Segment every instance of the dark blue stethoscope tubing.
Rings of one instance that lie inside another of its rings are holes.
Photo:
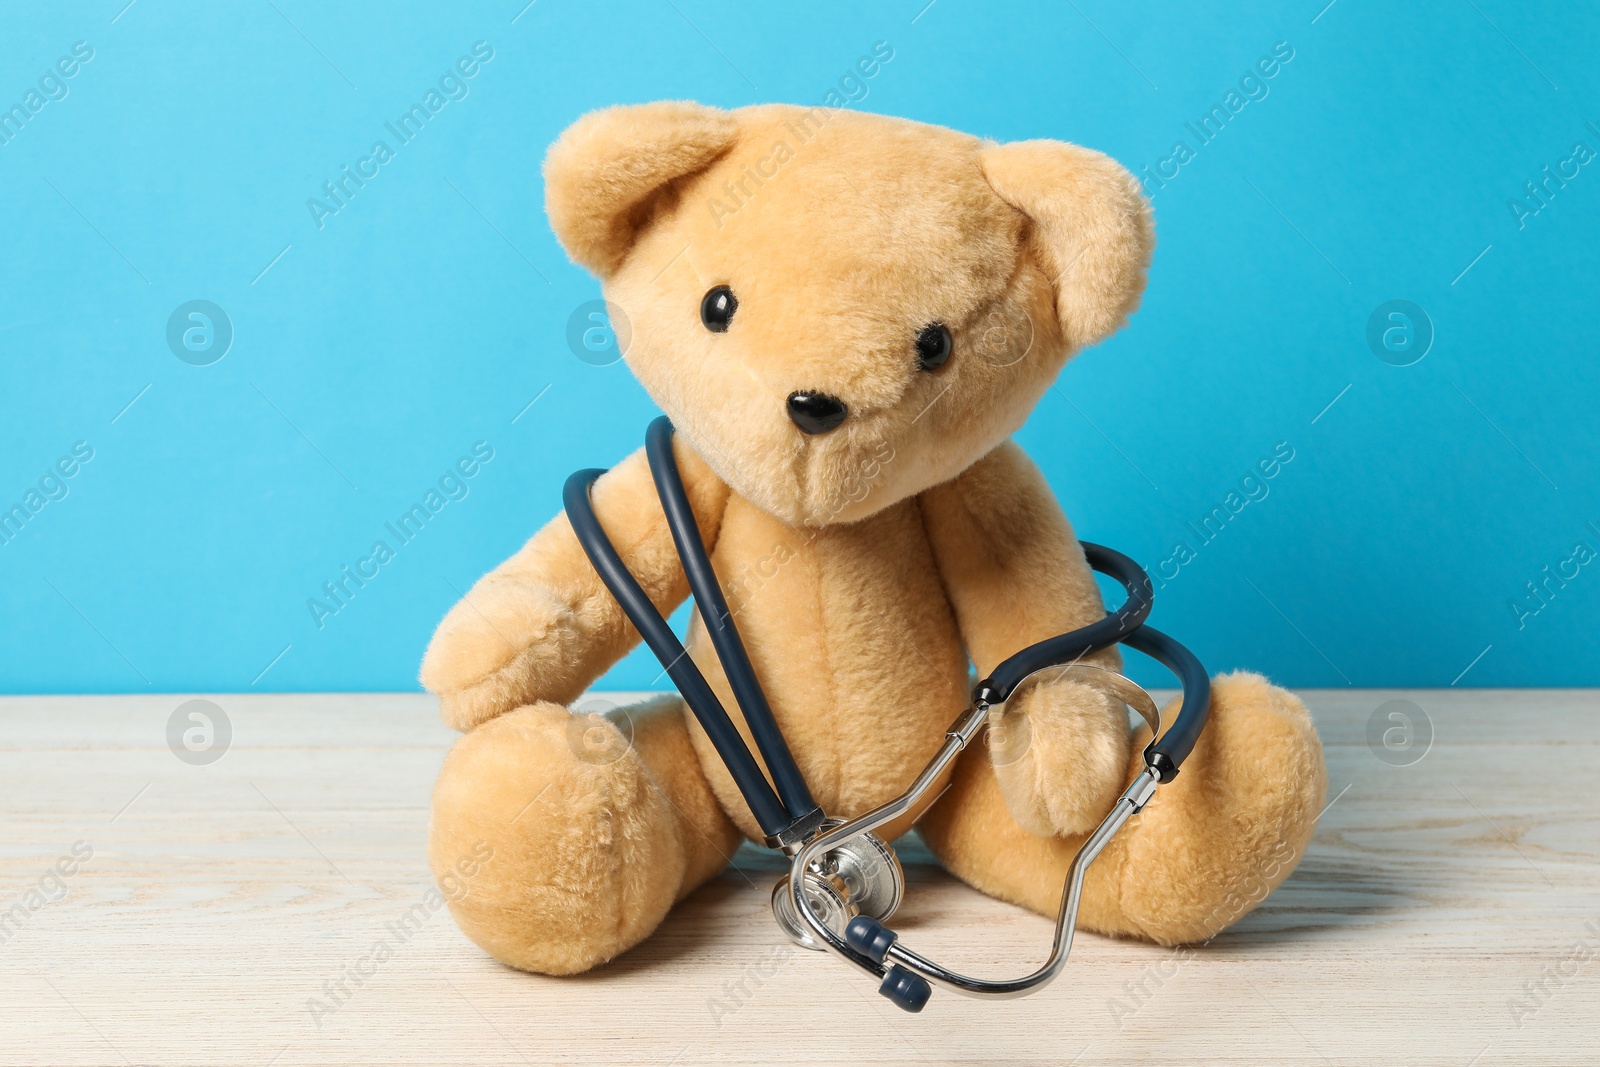
[[[1115,644],[1124,644],[1162,663],[1179,679],[1183,697],[1178,718],[1150,747],[1146,759],[1164,780],[1170,780],[1193,748],[1209,714],[1210,680],[1204,667],[1191,651],[1169,636],[1145,624],[1153,604],[1153,588],[1147,573],[1133,559],[1108,547],[1082,541],[1085,557],[1093,569],[1121,583],[1128,597],[1122,606],[1094,624],[1031,645],[1010,656],[974,688],[974,698],[994,705],[1007,699],[1023,680],[1039,671],[1073,662]]]
[[[812,814],[819,809],[777,723],[739,634],[709,557],[692,510],[673,451],[673,424],[663,415],[650,423],[646,437],[646,452],[653,479],[697,608],[715,649],[733,694],[747,723],[781,801],[791,822]]]
[[[999,664],[974,690],[975,696],[991,704],[1002,703],[1024,679],[1041,670],[1074,662],[1090,654],[1122,642],[1146,620],[1153,605],[1153,592],[1150,579],[1135,561],[1119,552],[1094,543],[1081,542],[1084,554],[1091,567],[1119,582],[1126,590],[1127,598],[1123,605],[1095,623],[1038,642],[1018,651]]]
[[[776,835],[792,822],[779,798],[758,767],[754,757],[704,677],[670,627],[623,562],[597,518],[590,499],[590,489],[603,470],[587,468],[570,475],[563,488],[563,505],[580,545],[601,579],[662,665],[710,739],[760,826],[767,835]]]
[[[1146,758],[1150,766],[1160,772],[1162,782],[1170,780],[1193,749],[1208,718],[1211,700],[1211,682],[1203,664],[1189,649],[1166,634],[1147,625],[1141,625],[1123,640],[1126,645],[1160,662],[1180,680],[1182,701],[1178,717],[1149,748]]]

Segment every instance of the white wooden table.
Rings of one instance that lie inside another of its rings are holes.
[[[590,976],[558,980],[517,973],[491,962],[438,910],[409,933],[396,924],[431,888],[424,857],[429,790],[450,739],[429,698],[415,695],[212,696],[233,727],[227,754],[209,766],[182,763],[167,746],[167,721],[185,696],[5,698],[0,709],[0,1064],[656,1064],[1170,1063],[1482,1065],[1600,1064],[1600,691],[1361,691],[1306,693],[1326,743],[1333,801],[1301,868],[1264,906],[1210,945],[1185,953],[1082,935],[1062,980],[1024,1001],[980,1003],[939,991],[921,1016],[902,1015],[836,960],[788,948],[766,913],[776,863],[755,849],[677,910],[647,944]],[[912,842],[905,851],[911,887],[897,926],[923,950],[985,974],[1013,971],[1043,958],[1050,924],[953,883]],[[1381,761],[1365,739],[1373,710],[1398,697],[1424,708],[1436,733],[1431,752],[1407,767]],[[393,955],[337,1000],[328,990],[385,939]]]

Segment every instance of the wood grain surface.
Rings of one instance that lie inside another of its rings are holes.
[[[1331,802],[1302,866],[1263,906],[1209,945],[1179,951],[1082,935],[1061,980],[1025,1000],[979,1003],[940,990],[920,1016],[902,1015],[838,960],[787,946],[766,906],[778,862],[748,845],[726,872],[683,904],[648,942],[596,973],[569,980],[526,975],[499,966],[465,939],[434,900],[424,854],[430,786],[451,739],[429,698],[417,695],[211,695],[232,726],[227,753],[209,766],[182,762],[167,745],[168,720],[188,696],[26,697],[0,699],[0,1064],[857,1064],[1452,1064],[1600,1064],[1600,691],[1366,691],[1306,692],[1326,744]],[[998,976],[1030,969],[1046,954],[1047,921],[974,893],[942,873],[912,838],[900,844],[911,887],[896,926],[917,949],[973,973]],[[1390,700],[1407,700],[1424,714],[1409,749],[1368,742],[1370,721],[1387,730]]]

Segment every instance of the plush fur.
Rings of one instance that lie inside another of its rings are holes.
[[[547,211],[556,234],[632,324],[626,362],[677,427],[676,451],[702,533],[774,712],[818,800],[831,815],[855,816],[900,793],[921,768],[967,700],[970,664],[980,675],[1023,645],[1100,618],[1106,610],[1074,534],[1038,470],[1009,440],[1073,353],[1106,337],[1137,306],[1154,237],[1148,210],[1132,177],[1101,153],[1054,141],[997,145],[946,129],[851,112],[771,106],[727,112],[684,102],[594,112],[568,129],[546,159]],[[646,938],[674,903],[721,868],[741,837],[761,833],[700,726],[675,698],[585,719],[565,709],[639,639],[586,560],[565,517],[558,516],[448,613],[426,654],[421,675],[462,737],[445,762],[435,794],[430,856],[437,874],[485,840],[496,851],[451,909],[464,931],[501,961],[536,972],[577,973]],[[1255,675],[1218,677],[1209,726],[1185,768],[1092,866],[1080,922],[1089,928],[1171,944],[1207,938],[1234,921],[1288,875],[1310,835],[1326,789],[1320,746],[1301,702]],[[951,788],[919,823],[924,839],[951,871],[978,888],[1048,914],[1056,909],[1066,862],[1138,768],[1144,736],[1129,730],[1126,709],[1081,683],[1048,677],[1020,693],[955,769]],[[642,454],[633,454],[595,484],[594,508],[625,561],[664,613],[688,593]],[[786,396],[814,389],[844,399],[849,415],[832,433],[807,437],[786,416]],[[955,354],[936,372],[916,366],[916,332],[935,321],[952,331]],[[711,333],[699,321],[702,295],[726,283],[740,303],[727,332]],[[697,617],[687,647],[728,708],[736,706]]]

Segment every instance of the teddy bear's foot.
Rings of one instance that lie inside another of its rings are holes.
[[[1302,702],[1254,674],[1239,673],[1215,678],[1209,723],[1176,779],[1160,787],[1144,811],[1129,821],[1088,869],[1078,920],[1079,927],[1171,945],[1206,940],[1247,913],[1290,874],[1311,836],[1326,793],[1326,775],[1320,744]],[[976,746],[959,763],[952,786],[919,825],[925,841],[948,869],[976,888],[1046,914],[1057,914],[1066,872],[1084,837],[1046,837],[1022,829],[1007,808],[987,752]],[[1134,736],[1128,780],[1143,769],[1141,753],[1150,736],[1147,727]],[[1164,722],[1177,714],[1176,702],[1164,710]]]
[[[614,957],[650,935],[675,902],[724,866],[740,837],[717,804],[691,747],[680,701],[666,699],[601,715],[574,715],[562,706],[541,702],[498,716],[462,737],[446,757],[434,794],[428,857],[460,929],[498,960],[517,968],[549,974],[576,974]]]

